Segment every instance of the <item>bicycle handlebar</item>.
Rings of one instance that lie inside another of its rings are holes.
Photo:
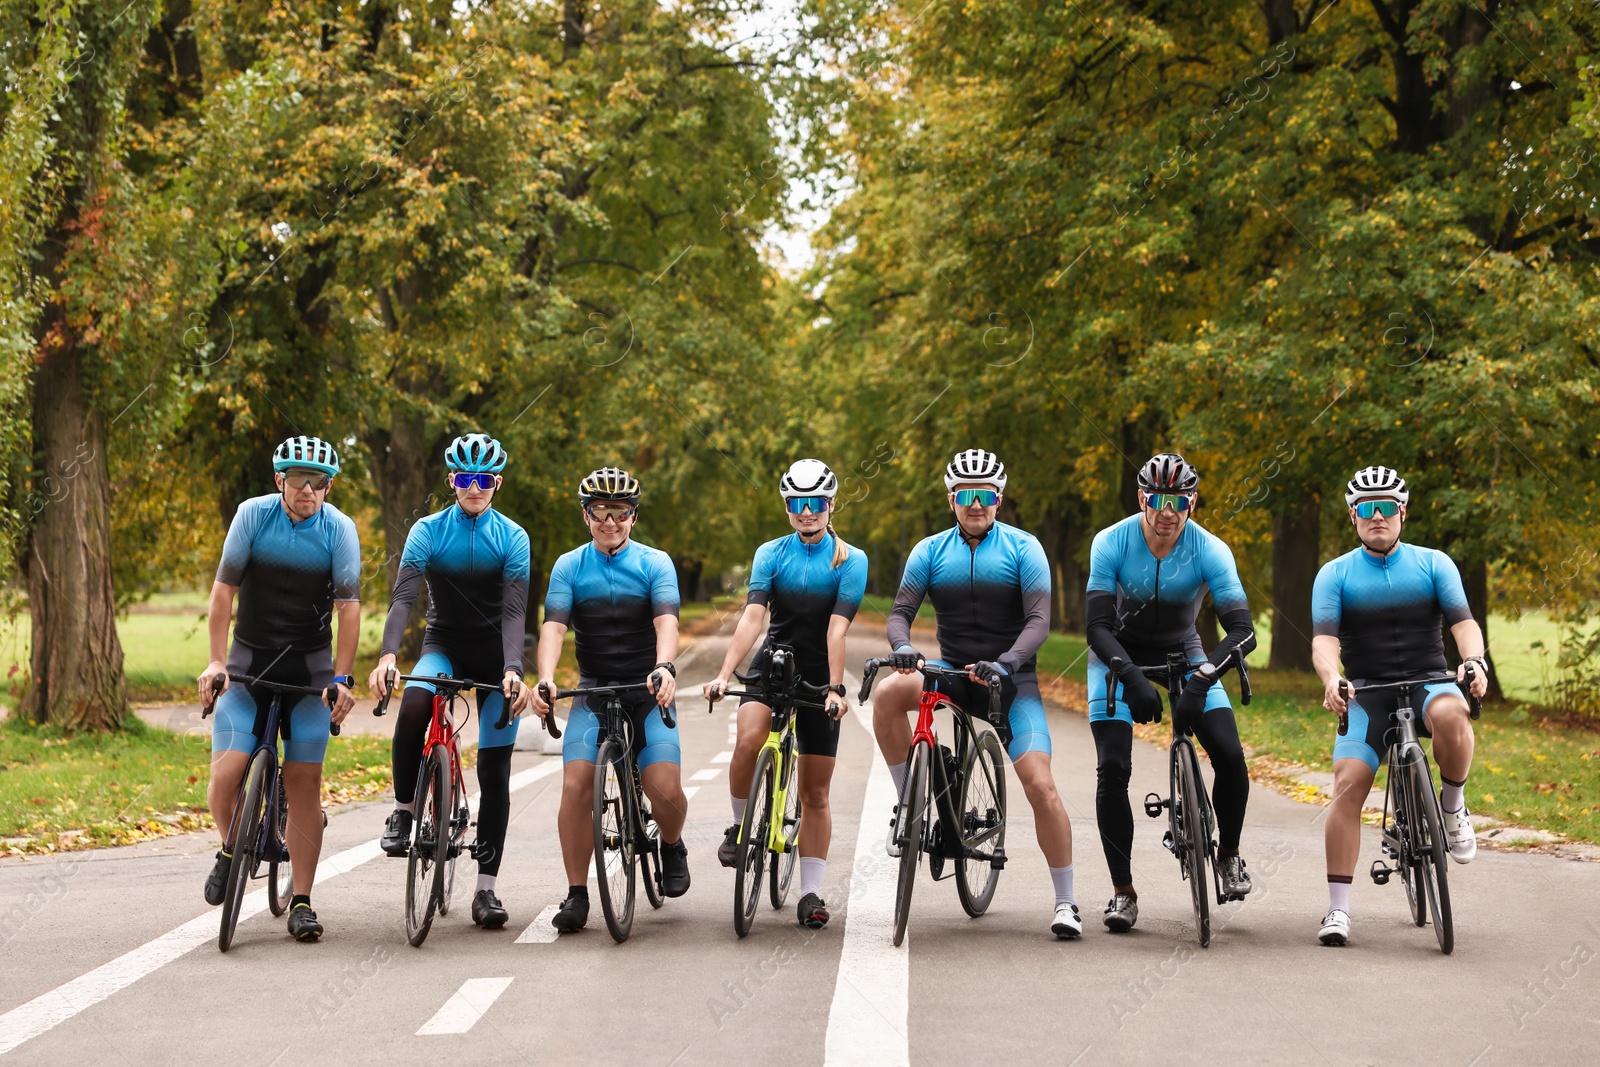
[[[1356,687],[1351,686],[1347,680],[1341,679],[1339,687],[1340,696],[1347,701],[1360,694],[1395,691],[1408,691],[1418,685],[1449,683],[1458,685],[1468,699],[1470,719],[1477,720],[1481,715],[1482,700],[1471,692],[1471,684],[1477,674],[1469,662],[1465,667],[1464,677],[1459,680],[1452,674],[1432,674],[1398,682],[1378,683]],[[1347,736],[1348,722],[1348,710],[1339,714],[1338,735]]]
[[[889,657],[880,657],[867,660],[863,667],[863,681],[859,696],[860,701],[867,701],[878,670],[890,663]],[[967,670],[943,667],[923,661],[922,666],[917,670],[923,675],[925,683],[928,678],[957,678],[972,681],[972,676]],[[999,713],[1000,687],[998,682],[980,682],[975,683],[985,685],[989,690],[989,715],[991,719]]]
[[[553,693],[548,691],[547,702],[553,706],[556,700],[580,697],[604,697],[636,692],[651,692],[647,682],[615,686],[599,686],[564,689],[556,687]],[[669,708],[663,707],[658,704],[657,708],[660,713],[664,724],[670,729],[675,727],[675,720]],[[552,737],[560,737],[560,732],[555,730],[552,722]]]
[[[250,686],[259,686],[282,694],[311,695],[320,696],[330,709],[337,698],[337,684],[321,688],[275,682],[257,677],[229,672],[227,676],[229,681]],[[202,719],[208,717],[214,709],[217,697],[222,689],[222,675],[213,676],[212,699],[202,704]],[[337,737],[341,732],[338,723],[330,723],[330,734]]]
[[[1188,673],[1196,666],[1183,653],[1173,653],[1165,664],[1148,666],[1135,664],[1131,666],[1148,678],[1154,676],[1166,684],[1170,700],[1175,700],[1178,690]],[[1253,638],[1232,649],[1222,662],[1216,664],[1216,672],[1211,681],[1215,685],[1228,670],[1235,670],[1239,676],[1241,705],[1249,705],[1253,695],[1245,658],[1255,645]],[[1108,701],[1113,699],[1114,683],[1129,666],[1121,657],[1114,656],[1107,666],[1106,687]]]

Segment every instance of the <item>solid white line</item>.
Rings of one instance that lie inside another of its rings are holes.
[[[213,907],[176,928],[96,968],[0,1015],[0,1056],[29,1040],[46,1032],[216,937],[219,926],[218,911]],[[376,837],[318,862],[318,886],[382,854]],[[511,777],[512,793],[561,769],[561,760],[548,760]],[[266,909],[265,889],[248,893],[241,902],[240,923]]]
[[[696,771],[689,780],[699,782],[714,780],[721,774],[721,770],[717,768],[710,768]]]
[[[475,978],[466,980],[458,991],[416,1032],[416,1036],[460,1034],[469,1031],[482,1017],[513,980],[510,976],[491,978]]]
[[[711,758],[711,763],[731,763],[733,756],[733,751],[721,751]]]
[[[898,865],[887,856],[884,846],[888,818],[896,799],[891,777],[874,747],[857,838],[842,948],[825,1043],[825,1066],[858,1065],[865,1067],[896,1067],[909,1064],[908,1021],[909,939],[898,949],[892,943],[894,898]],[[852,717],[872,736],[870,704]]]
[[[516,940],[516,944],[554,943],[559,937],[559,932],[553,926],[551,921],[560,909],[560,904],[552,904],[545,907]]]

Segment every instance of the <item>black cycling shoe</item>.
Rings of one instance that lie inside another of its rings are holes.
[[[405,857],[409,854],[413,824],[413,816],[410,810],[394,810],[386,822],[385,829],[379,845],[384,853],[392,857]]]
[[[1220,860],[1220,874],[1225,896],[1232,901],[1242,900],[1254,887],[1241,856],[1236,854]]]
[[[471,912],[474,923],[486,929],[497,929],[504,926],[508,920],[508,914],[493,891],[488,888],[476,891],[472,901]]]
[[[589,912],[589,899],[586,894],[582,896],[569,895],[563,902],[558,912],[552,919],[552,926],[557,930],[565,933],[576,932],[586,925]]]
[[[1137,897],[1126,893],[1116,893],[1106,907],[1103,921],[1108,930],[1115,933],[1126,933],[1135,925],[1138,916]]]
[[[216,861],[206,880],[204,887],[204,898],[208,905],[220,905],[224,899],[231,858],[225,850],[219,850],[216,854]]]
[[[797,918],[800,925],[813,930],[824,928],[829,919],[829,914],[825,902],[815,893],[804,894],[798,903]]]
[[[723,842],[718,847],[716,855],[722,866],[730,868],[734,867],[737,861],[738,839],[741,824],[736,823],[727,828]]]
[[[681,838],[676,844],[663,842],[661,846],[662,891],[666,897],[680,897],[687,892],[691,881],[687,861],[687,848]]]
[[[317,941],[325,930],[309,904],[296,904],[291,909],[287,924],[289,933],[299,941]]]

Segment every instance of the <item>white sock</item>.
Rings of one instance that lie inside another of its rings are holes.
[[[894,783],[897,801],[904,788],[904,783],[906,772],[907,762],[903,762],[891,765],[888,768]]]
[[[730,796],[731,807],[735,823],[740,823],[747,808],[748,801],[748,797],[734,797]]]
[[[799,862],[801,881],[801,896],[814,893],[820,895],[820,890],[826,866],[827,859],[801,856]]]
[[[1352,885],[1348,882],[1329,882],[1330,911],[1335,910],[1343,911],[1348,915],[1350,911],[1350,896]]]
[[[495,887],[497,875],[488,875],[480,873],[477,877],[476,891],[488,890],[493,891]]]
[[[401,812],[410,813],[412,808],[412,802],[402,802],[397,800],[394,810],[396,813]]]
[[[1442,782],[1441,795],[1441,805],[1444,810],[1450,812],[1460,811],[1464,806],[1464,782],[1460,785],[1453,785],[1447,782]]]
[[[1069,864],[1064,867],[1053,867],[1049,868],[1055,891],[1056,905],[1075,903],[1073,884],[1073,865]]]

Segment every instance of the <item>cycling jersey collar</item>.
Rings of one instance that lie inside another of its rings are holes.
[[[457,521],[475,522],[486,518],[493,509],[492,503],[481,512],[476,515],[470,515],[456,502],[449,507],[457,513],[455,517]]]
[[[286,505],[280,493],[277,499],[277,509],[290,523],[292,529],[298,530],[315,522],[322,514],[325,503],[319,505],[310,516],[303,520],[297,520]]]
[[[601,548],[596,541],[591,540],[590,547],[597,553],[603,557],[610,560],[615,560],[628,550],[633,543],[631,537],[627,537],[613,552],[608,552]]]
[[[957,520],[954,527],[955,532],[960,540],[974,550],[986,541],[1001,525],[997,518],[983,534],[975,539],[967,533]]]
[[[1365,544],[1360,544],[1357,550],[1368,563],[1374,566],[1386,569],[1399,562],[1405,542],[1398,540],[1388,554],[1380,556],[1368,549]]]
[[[825,529],[821,537],[815,542],[806,542],[797,531],[792,534],[799,544],[808,554],[816,552],[826,548],[831,552],[833,535]]]

